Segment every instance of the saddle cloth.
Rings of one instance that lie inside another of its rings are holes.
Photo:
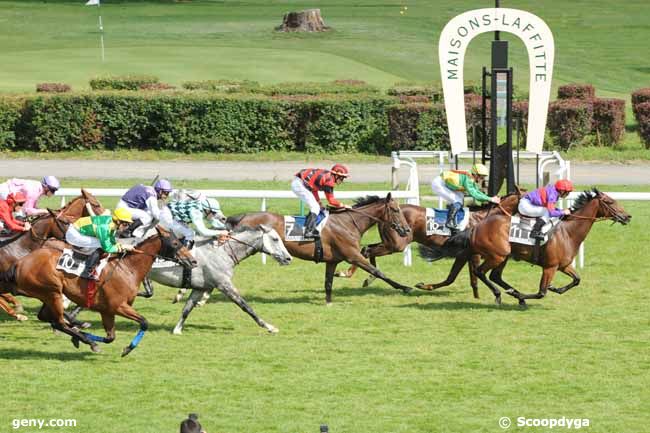
[[[451,236],[451,230],[445,226],[448,214],[448,210],[446,209],[426,208],[426,236],[435,235]],[[468,227],[470,212],[468,208],[463,208],[458,211],[456,215],[456,222],[458,226],[458,230],[461,231]]]
[[[534,225],[535,226],[536,218],[527,217],[520,215],[513,215],[511,218],[511,222],[509,234],[509,241],[513,243],[535,246],[537,239],[529,237]],[[559,223],[559,218],[552,218],[542,227],[541,231],[544,236],[544,238],[540,240],[540,245],[547,243],[550,238],[550,232],[553,227]]]
[[[81,251],[65,248],[58,260],[56,268],[57,269],[80,277],[86,267],[86,263],[89,255]],[[106,256],[100,260],[93,273],[93,280],[98,281],[104,268],[108,261],[108,256]]]
[[[304,216],[284,216],[284,221],[285,241],[313,241],[313,239],[304,237],[305,227],[304,228],[306,217]],[[329,212],[326,210],[321,210],[317,218],[316,229],[320,234],[329,217]]]

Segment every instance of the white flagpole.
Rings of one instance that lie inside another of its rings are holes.
[[[104,46],[103,29],[103,25],[101,16],[100,5],[100,0],[98,0],[97,7],[98,5],[99,21],[100,38],[101,44],[101,54],[102,64],[105,60],[105,50]]]

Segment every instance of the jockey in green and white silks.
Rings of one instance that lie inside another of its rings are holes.
[[[226,226],[222,223],[225,218],[221,210],[219,202],[215,199],[211,198],[203,198],[199,199],[189,199],[173,201],[171,202],[161,210],[161,218],[160,222],[162,226],[172,231],[179,237],[184,238],[187,243],[191,243],[194,239],[195,233],[189,224],[193,224],[199,234],[203,236],[219,236],[227,233]],[[206,217],[214,229],[208,228],[204,221]]]

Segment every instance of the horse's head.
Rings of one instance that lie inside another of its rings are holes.
[[[190,252],[174,234],[174,233],[165,229],[158,225],[156,228],[162,244],[159,254],[162,257],[176,261],[186,268],[195,268],[198,264],[196,260]]]
[[[73,221],[83,216],[90,216],[92,211],[92,215],[99,215],[104,214],[105,210],[99,201],[89,192],[82,188],[81,191],[81,195],[73,199],[65,206],[60,209],[57,218],[65,217],[69,220]]]
[[[401,237],[406,237],[408,233],[410,233],[411,229],[402,212],[398,202],[393,199],[391,193],[389,193],[385,199],[385,204],[384,221],[390,224],[390,227],[396,231]]]
[[[256,229],[262,231],[261,242],[261,247],[260,251],[272,256],[276,261],[282,265],[287,265],[291,263],[292,257],[284,245],[278,233],[268,225],[263,224],[256,227]]]
[[[611,197],[595,188],[593,190],[595,197],[598,201],[599,205],[597,217],[607,218],[625,225],[629,223],[631,219],[631,217],[618,202]]]

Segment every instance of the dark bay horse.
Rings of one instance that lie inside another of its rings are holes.
[[[51,214],[47,214],[36,217],[31,223],[32,227],[30,231],[18,233],[14,236],[3,239],[0,243],[0,271],[5,271],[18,260],[43,245],[48,238],[64,239],[67,224],[74,221],[83,216],[89,216],[88,207],[96,214],[100,214],[105,211],[100,202],[86,190],[82,189],[81,195],[70,201],[67,205]],[[22,304],[9,293],[0,295],[0,307],[10,315],[18,320],[27,320],[27,316],[23,314]],[[13,308],[8,304],[14,304]]]
[[[469,233],[469,243],[471,252],[482,256],[485,260],[475,271],[479,279],[487,285],[497,297],[500,292],[493,282],[505,289],[506,293],[518,299],[520,305],[525,306],[525,299],[541,299],[550,291],[560,294],[580,284],[580,278],[572,265],[581,243],[585,240],[595,221],[610,220],[626,225],[632,217],[611,197],[595,188],[582,194],[575,200],[571,214],[564,217],[552,231],[552,235],[547,243],[540,247],[539,254],[535,254],[534,246],[509,243],[510,217],[506,215],[491,215]],[[510,256],[517,260],[523,260],[543,268],[538,292],[534,294],[522,294],[503,280],[502,274]],[[556,288],[551,285],[552,280],[558,270],[573,279],[568,285]],[[485,275],[490,271],[489,281]]]
[[[412,241],[430,248],[441,248],[450,237],[436,234],[427,235],[426,224],[426,208],[416,205],[401,205],[402,212],[412,231],[405,237],[398,237],[394,231],[388,230],[386,226],[379,226],[378,229],[382,242],[369,245],[362,250],[364,256],[368,257],[372,265],[376,267],[376,257],[402,252]],[[505,196],[500,205],[489,204],[481,207],[470,207],[470,218],[468,227],[473,227],[491,213],[513,212],[517,208],[520,194]],[[416,287],[425,290],[433,290],[453,282],[465,263],[470,262],[469,271],[474,298],[479,298],[477,280],[473,272],[473,264],[479,264],[479,258],[477,257],[472,261],[468,258],[458,258],[445,284],[440,285],[419,283]],[[347,271],[339,272],[336,276],[350,278],[357,268],[353,265]],[[367,287],[374,279],[372,275],[367,277],[362,286]]]
[[[233,227],[243,224],[253,226],[264,224],[271,226],[280,234],[287,249],[293,257],[297,257],[304,260],[326,263],[325,285],[326,303],[330,304],[332,300],[332,283],[337,264],[344,261],[357,266],[374,276],[385,281],[394,288],[408,292],[411,288],[403,285],[387,277],[367,261],[361,253],[360,241],[363,234],[374,225],[387,226],[387,230],[396,231],[399,236],[403,237],[407,236],[410,230],[399,205],[389,193],[385,199],[373,196],[358,200],[352,209],[330,213],[329,220],[321,232],[322,258],[316,260],[316,243],[312,241],[285,241],[284,236],[284,215],[267,212],[259,212],[240,215],[228,218],[227,225]]]
[[[129,345],[124,348],[121,356],[125,356],[137,346],[148,328],[147,320],[132,307],[140,284],[150,270],[154,260],[158,256],[178,261],[185,266],[195,266],[196,262],[189,252],[173,234],[157,226],[155,234],[146,238],[139,243],[134,253],[111,257],[99,281],[96,282],[96,292],[90,296],[88,290],[88,281],[56,269],[57,262],[64,248],[69,246],[64,241],[50,240],[41,248],[34,251],[21,259],[6,272],[0,272],[0,290],[10,290],[14,293],[39,299],[45,305],[39,314],[39,320],[50,322],[52,327],[71,336],[73,344],[78,348],[79,342],[89,345],[92,351],[99,352],[97,342],[110,343],[115,340],[115,316],[118,315],[134,321],[140,325],[140,329]],[[63,295],[77,303],[100,313],[107,337],[100,337],[81,331],[69,326],[64,319],[63,308]]]

